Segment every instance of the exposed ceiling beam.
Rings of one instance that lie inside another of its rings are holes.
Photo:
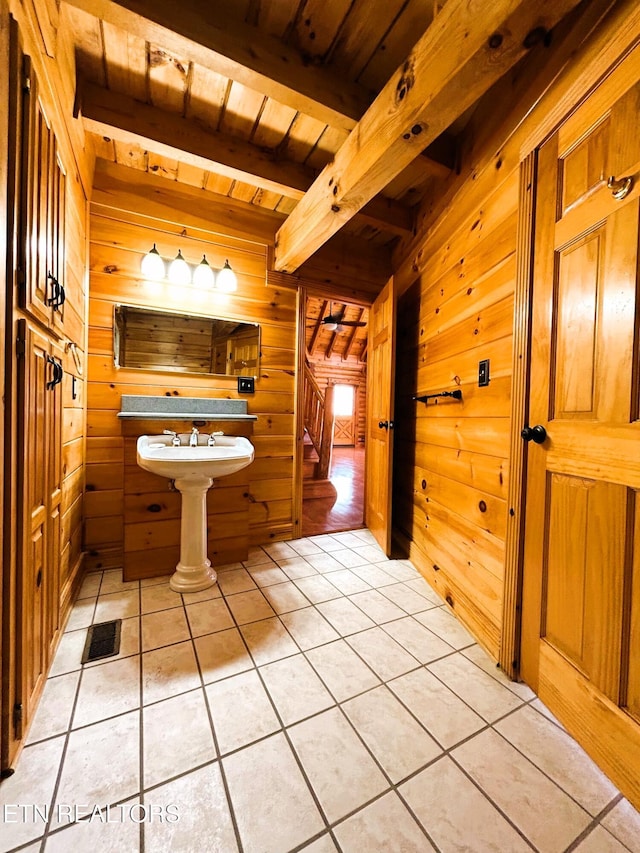
[[[554,25],[577,4],[579,0],[495,0],[488,4],[479,0],[449,0],[419,41],[405,62],[392,76],[372,105],[279,231],[276,242],[275,268],[291,273],[334,234],[473,103],[532,46],[540,42]]]
[[[328,305],[328,300],[324,300],[320,309],[318,317],[315,323],[308,350],[311,357],[314,355],[315,350],[321,330],[323,325],[322,321]]]
[[[350,354],[354,344],[356,337],[358,333],[358,326],[354,326],[351,332],[348,343],[342,356],[342,358],[345,362],[347,360]],[[361,322],[364,314],[364,309],[360,308],[358,315],[356,318],[356,322]]]
[[[372,94],[363,87],[320,66],[306,64],[298,51],[285,45],[282,41],[236,19],[230,14],[226,3],[203,3],[199,0],[182,0],[175,2],[151,0],[66,0],[69,4],[157,45],[249,87],[322,122],[349,132],[371,103]]]
[[[81,110],[85,130],[126,143],[134,142],[151,151],[285,196],[300,201],[318,174],[307,166],[290,161],[277,160],[269,151],[225,134],[204,128],[197,122],[112,91],[84,80],[78,79],[76,105]],[[380,197],[373,200],[362,209],[361,222],[403,237],[412,230],[413,216],[411,211],[397,202]]]

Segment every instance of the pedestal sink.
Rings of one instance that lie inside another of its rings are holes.
[[[234,473],[250,464],[254,457],[254,448],[250,441],[244,437],[216,436],[214,445],[207,445],[208,435],[197,435],[198,445],[189,445],[189,436],[182,436],[182,444],[175,446],[170,435],[143,436],[137,440],[137,462],[140,467],[155,474],[171,479],[182,496],[180,559],[170,580],[170,588],[177,592],[194,592],[206,589],[216,583],[217,575],[207,556],[207,527],[206,494],[215,479]]]

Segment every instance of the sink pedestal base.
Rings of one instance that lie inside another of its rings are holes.
[[[170,580],[170,588],[179,593],[197,592],[211,587],[217,581],[217,574],[207,557],[207,517],[206,500],[207,492],[213,483],[213,479],[206,476],[196,476],[190,475],[189,478],[174,480],[175,487],[181,492],[182,498],[181,523],[181,542],[180,559]]]

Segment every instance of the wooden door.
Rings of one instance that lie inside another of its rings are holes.
[[[393,444],[394,373],[395,365],[395,292],[392,278],[386,285],[372,306],[370,316],[367,372],[368,376],[365,484],[365,522],[386,554],[391,551],[391,511]]]
[[[625,91],[624,80],[638,80],[640,50],[636,51],[634,75],[622,68],[619,79],[611,76],[539,151],[532,315],[531,393],[529,424],[543,426],[548,435],[542,444],[528,444],[523,603],[522,676],[635,805],[640,807],[640,549],[639,292],[638,253],[640,184],[615,199],[606,179],[638,175],[640,168],[640,83]]]
[[[47,530],[50,501],[48,486],[50,464],[48,459],[49,441],[48,434],[51,390],[46,386],[53,381],[54,371],[50,359],[48,338],[21,319],[19,324],[19,339],[24,351],[19,363],[19,408],[18,431],[19,510],[18,529],[21,533],[17,578],[17,632],[20,639],[17,648],[17,703],[22,705],[22,717],[25,722],[30,719],[45,678],[48,661],[48,609],[50,604],[47,580],[48,546]]]
[[[334,412],[335,416],[334,421],[334,425],[333,446],[354,446],[356,442],[357,397],[358,391],[357,386],[336,384],[334,387]],[[349,397],[344,398],[341,392],[345,389],[350,389],[351,399],[351,412],[347,412],[349,400]]]
[[[48,383],[46,399],[46,455],[47,483],[46,487],[47,509],[46,551],[47,555],[46,576],[46,598],[45,627],[47,642],[47,656],[50,663],[58,641],[58,633],[60,626],[60,607],[61,585],[60,571],[61,559],[61,532],[62,471],[63,377],[63,348],[61,344],[51,342],[49,349],[50,358],[48,367],[51,378]]]

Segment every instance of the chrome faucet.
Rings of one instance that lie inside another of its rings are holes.
[[[177,433],[174,431],[164,429],[163,432],[164,435],[173,435],[172,442],[171,442],[173,446],[180,446],[181,443]]]
[[[189,441],[189,446],[194,447],[198,446],[198,440],[199,432],[197,428],[193,427],[191,435]]]

